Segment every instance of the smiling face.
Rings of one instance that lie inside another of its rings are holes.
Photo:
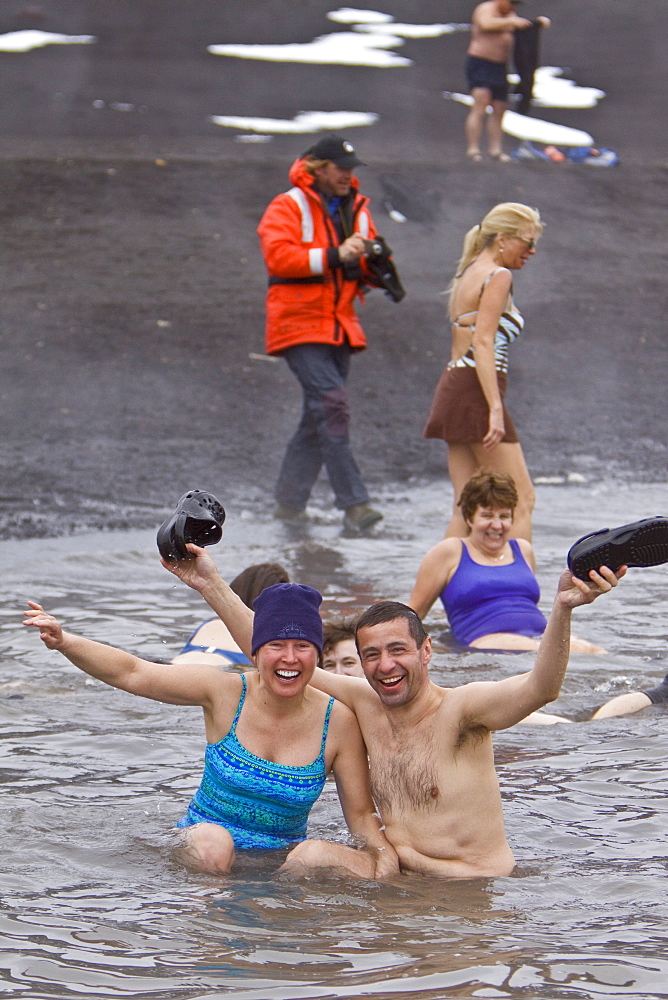
[[[318,649],[313,643],[300,639],[281,639],[268,642],[258,648],[256,655],[256,663],[260,676],[261,683],[272,693],[282,697],[291,697],[301,693],[310,681],[318,661]]]
[[[536,254],[537,230],[528,225],[526,229],[522,231],[521,235],[515,236],[499,234],[497,238],[501,261],[503,266],[513,270],[522,268],[529,259]]]
[[[507,507],[483,506],[478,506],[472,517],[466,522],[470,530],[469,538],[476,548],[480,551],[495,555],[505,546],[513,524],[513,510]]]
[[[391,621],[359,628],[357,638],[364,675],[385,706],[396,707],[408,704],[417,696],[428,681],[428,667],[431,657],[431,641],[428,636],[419,648],[411,635],[405,618],[399,618]]]
[[[364,673],[354,639],[344,639],[326,648],[323,654],[323,668],[337,674],[363,677]]]

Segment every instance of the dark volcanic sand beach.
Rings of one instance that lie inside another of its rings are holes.
[[[95,34],[97,46],[52,46],[24,54],[0,54],[5,78],[0,173],[2,199],[0,445],[4,473],[0,501],[0,537],[67,533],[74,530],[152,526],[183,491],[196,485],[258,510],[266,509],[285,441],[298,417],[301,403],[285,363],[262,358],[265,277],[254,230],[269,198],[287,187],[288,164],[311,143],[311,136],[279,136],[267,144],[240,145],[235,132],[209,123],[207,115],[223,113],[290,117],[303,108],[374,110],[381,121],[352,135],[368,166],[358,171],[380,229],[391,245],[408,296],[399,306],[373,291],[360,312],[371,346],[354,360],[351,381],[355,447],[370,487],[444,475],[444,446],[419,436],[449,346],[442,295],[466,230],[498,200],[519,200],[538,207],[547,226],[537,256],[516,280],[516,299],[526,318],[526,335],[512,350],[508,399],[533,475],[661,481],[666,467],[665,213],[667,200],[667,143],[660,106],[650,96],[663,91],[667,73],[658,41],[668,25],[668,6],[653,0],[615,0],[593,0],[525,5],[553,17],[548,57],[580,84],[601,87],[608,96],[589,111],[543,110],[543,117],[589,130],[601,145],[616,148],[622,162],[613,169],[539,162],[470,166],[462,155],[463,108],[440,97],[443,89],[462,89],[461,66],[467,35],[407,43],[402,50],[416,65],[394,70],[278,65],[210,57],[203,49],[218,40],[304,41],[335,29],[325,16],[334,5],[304,3],[302,24],[287,19],[289,0],[220,5],[199,0],[190,25],[176,4],[106,5],[60,1],[46,5],[42,30]],[[421,2],[419,21],[468,21],[472,4]],[[381,207],[386,191],[398,180],[406,192],[406,224],[391,220]],[[0,31],[16,30],[24,4],[5,3]],[[94,100],[133,102],[141,112],[92,111]],[[415,21],[415,4],[393,2],[381,7],[399,20]],[[577,20],[585,5],[593,36]]]

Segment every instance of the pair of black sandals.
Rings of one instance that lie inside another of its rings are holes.
[[[590,571],[606,566],[615,571],[622,566],[647,567],[668,562],[668,517],[656,516],[612,529],[603,529],[580,538],[569,550],[567,558],[568,566],[573,575],[583,580],[588,580]],[[221,540],[225,513],[223,506],[212,494],[196,488],[181,496],[174,512],[161,525],[157,534],[157,543],[160,554],[167,562],[195,558],[186,546],[190,542],[202,547],[215,544]]]

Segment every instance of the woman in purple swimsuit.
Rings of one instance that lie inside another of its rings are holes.
[[[462,489],[459,505],[469,533],[463,538],[445,538],[426,554],[419,568],[415,584],[408,603],[422,619],[427,614],[437,597],[441,597],[454,637],[461,644],[483,649],[529,650],[537,648],[547,621],[538,607],[540,592],[535,573],[535,558],[531,544],[523,539],[510,539],[518,493],[511,475],[482,471],[470,479]],[[602,653],[604,649],[573,636],[570,649],[575,652]]]

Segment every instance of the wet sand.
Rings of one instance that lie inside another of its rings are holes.
[[[398,306],[374,291],[360,311],[370,348],[354,359],[350,382],[356,451],[370,488],[443,477],[445,447],[419,436],[449,345],[440,292],[450,277],[465,230],[499,200],[519,200],[538,206],[547,226],[536,257],[516,279],[516,301],[526,316],[526,336],[512,348],[508,399],[533,475],[659,481],[665,476],[666,457],[665,233],[667,143],[661,116],[650,101],[668,73],[653,39],[668,19],[666,8],[652,0],[633,4],[632,43],[619,3],[611,16],[607,0],[588,4],[588,22],[598,26],[585,45],[576,0],[529,6],[554,17],[544,59],[566,66],[577,83],[606,89],[607,97],[591,111],[544,110],[543,117],[590,130],[599,144],[617,149],[622,163],[613,169],[537,162],[470,166],[462,155],[463,108],[441,98],[441,90],[462,88],[460,64],[467,36],[407,42],[401,51],[415,66],[396,70],[278,65],[210,57],[204,47],[219,40],[306,40],[334,29],[325,3],[310,3],[298,28],[285,15],[286,2],[217,5],[199,0],[197,18],[185,26],[177,4],[116,5],[93,11],[64,1],[50,4],[41,29],[96,34],[97,46],[55,46],[1,59],[7,75],[0,170],[3,210],[0,454],[5,471],[0,502],[0,538],[151,526],[184,490],[196,486],[212,490],[232,504],[265,510],[285,442],[297,420],[301,403],[284,362],[262,359],[265,277],[254,230],[268,200],[286,187],[289,162],[309,144],[310,136],[278,136],[269,144],[241,145],[234,131],[212,125],[206,116],[225,112],[290,117],[306,103],[316,107],[342,107],[377,111],[381,122],[352,136],[368,165],[358,171],[380,230],[391,245],[408,297]],[[420,5],[420,21],[468,21],[471,3]],[[404,189],[406,224],[394,222],[381,203],[397,182]],[[16,30],[21,4],[12,4],[0,30]],[[399,19],[414,20],[404,2],[382,6]],[[133,112],[110,111],[110,100],[133,102]],[[633,54],[645,45],[642,65]]]

